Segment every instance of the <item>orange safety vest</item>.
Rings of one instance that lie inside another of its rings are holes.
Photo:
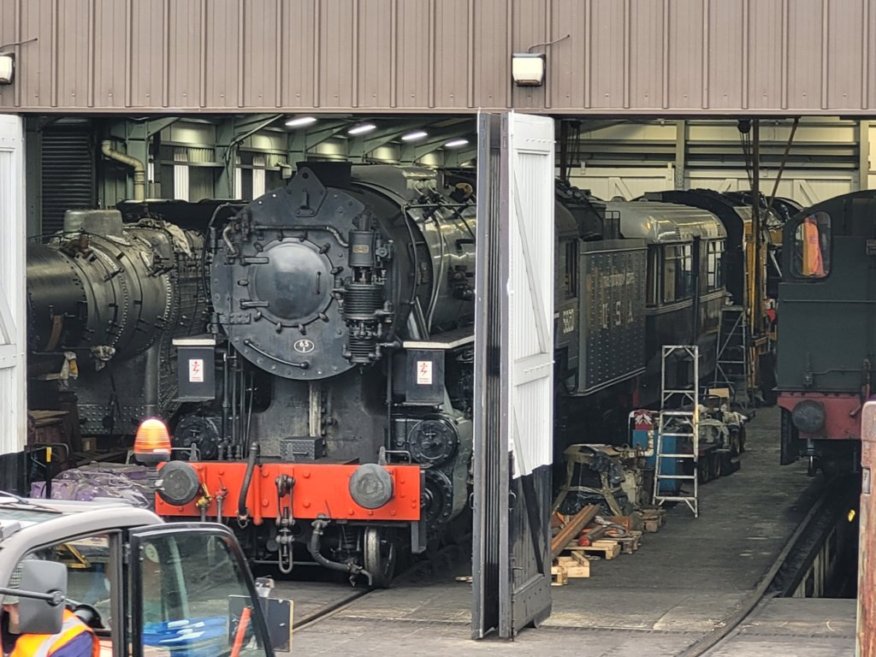
[[[99,657],[100,648],[93,631],[72,612],[66,609],[64,611],[62,629],[56,634],[23,634],[19,636],[9,657],[50,657],[65,645],[78,636],[84,633],[89,633],[92,637],[92,657]]]
[[[805,276],[824,277],[825,274],[820,241],[819,229],[813,217],[806,217],[803,223],[803,273]]]

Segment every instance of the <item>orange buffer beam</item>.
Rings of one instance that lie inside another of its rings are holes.
[[[292,491],[292,513],[295,518],[312,519],[321,516],[336,520],[379,521],[419,521],[421,508],[420,467],[415,465],[393,465],[385,466],[393,481],[393,495],[388,503],[378,509],[369,509],[359,506],[349,494],[349,480],[359,465],[270,463],[256,466],[247,497],[247,507],[254,524],[261,524],[265,518],[274,519],[280,514],[276,484],[277,477],[284,474],[293,477],[296,483]],[[246,462],[197,462],[191,463],[209,497],[206,511],[208,518],[215,519],[217,515],[217,496],[223,493],[222,518],[237,518],[238,501],[246,470]],[[156,512],[162,516],[175,517],[200,517],[200,511],[196,500],[183,506],[170,505],[156,495]],[[287,495],[281,500],[284,506],[290,501]]]

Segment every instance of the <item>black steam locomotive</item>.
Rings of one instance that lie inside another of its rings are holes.
[[[191,456],[163,465],[156,510],[171,518],[211,518],[234,523],[252,560],[290,568],[305,561],[366,578],[375,586],[389,583],[399,548],[421,551],[463,514],[468,499],[472,448],[474,259],[476,227],[474,181],[463,174],[392,166],[306,163],[287,186],[252,201],[227,220],[211,220],[205,232],[202,273],[211,308],[207,334],[177,335],[179,388],[173,441]],[[659,343],[714,343],[717,307],[723,292],[720,262],[723,227],[710,213],[669,204],[603,203],[574,188],[558,183],[555,224],[556,246],[555,312],[557,404],[557,454],[570,442],[608,442],[631,408],[656,400]],[[34,303],[34,313],[45,316],[46,304]]]

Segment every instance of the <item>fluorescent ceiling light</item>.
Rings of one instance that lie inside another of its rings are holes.
[[[469,143],[467,139],[456,139],[447,142],[444,145],[445,148],[458,148],[466,145]]]
[[[364,123],[349,129],[348,132],[349,135],[359,135],[368,133],[376,129],[376,125],[372,123]]]
[[[313,124],[318,120],[314,117],[310,116],[304,116],[287,120],[285,123],[286,127],[292,128],[308,126]]]
[[[420,140],[428,136],[427,132],[423,130],[417,130],[406,134],[401,137],[401,140],[405,142],[410,142]]]

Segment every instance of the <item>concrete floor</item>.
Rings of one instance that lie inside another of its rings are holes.
[[[748,448],[739,471],[700,488],[700,518],[694,519],[686,507],[670,509],[667,524],[656,534],[647,534],[638,553],[591,563],[591,577],[553,588],[553,613],[540,630],[524,630],[513,643],[491,639],[474,642],[470,638],[470,585],[453,580],[469,566],[463,562],[448,568],[444,576],[404,583],[390,590],[376,592],[295,633],[293,652],[310,656],[345,654],[368,655],[388,654],[445,655],[509,654],[591,657],[602,656],[674,656],[709,631],[723,625],[761,580],[818,494],[822,480],[807,478],[804,465],[778,466],[778,409],[766,409],[748,426]],[[713,655],[837,655],[853,644],[854,631],[848,636],[848,622],[854,627],[854,608],[831,601],[781,601],[759,610],[760,620],[744,627],[731,643],[716,648]],[[795,632],[823,624],[822,616],[833,618],[829,626],[837,630],[806,640],[814,646],[835,652],[784,652],[788,645],[800,650]],[[289,584],[289,594],[300,605],[311,605],[308,591]],[[785,649],[769,649],[783,640]],[[311,593],[323,599],[328,593]]]

